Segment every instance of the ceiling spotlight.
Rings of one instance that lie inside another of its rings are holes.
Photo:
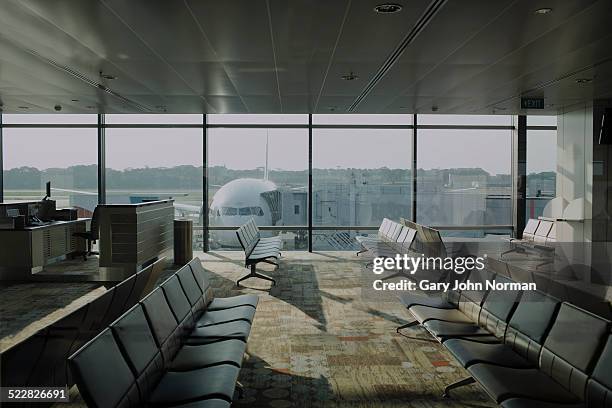
[[[433,112],[437,112],[438,111],[438,107],[437,105],[433,105],[431,108],[432,113]]]
[[[374,9],[375,12],[379,14],[390,14],[397,13],[401,11],[403,7],[399,4],[388,3],[384,3],[384,4],[377,5]]]
[[[97,106],[89,105],[85,107],[88,109],[95,109],[96,107]]]
[[[576,83],[581,84],[589,83],[592,82],[592,78],[578,78],[577,80],[576,78]]]
[[[107,80],[113,80],[117,79],[117,77],[113,75],[108,74],[101,71],[100,72],[100,77]]]
[[[30,108],[27,106],[18,106],[19,110],[20,109],[26,110]]]
[[[326,108],[330,111],[335,111],[337,108],[337,106],[329,106]]]
[[[356,80],[360,77],[358,76],[351,71],[349,74],[345,74],[341,76],[342,79],[348,81]]]
[[[79,99],[71,99],[72,102],[79,102]]]
[[[553,9],[548,7],[546,8],[542,8],[535,10],[535,14],[540,15],[545,15],[551,13]]]

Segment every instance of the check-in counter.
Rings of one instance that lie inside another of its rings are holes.
[[[0,229],[0,280],[29,280],[33,274],[41,271],[45,266],[67,258],[72,254],[84,251],[86,244],[82,239],[72,236],[76,232],[82,232],[88,230],[89,217],[71,221],[57,221],[37,226],[29,226],[19,229]]]
[[[100,237],[98,242],[99,250],[99,264],[102,280],[121,280],[163,257],[172,260],[173,244],[173,226],[174,214],[173,199],[131,204],[111,204],[99,205],[99,225]]]

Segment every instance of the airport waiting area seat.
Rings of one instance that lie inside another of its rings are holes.
[[[556,224],[554,221],[534,219],[529,219],[523,232],[521,239],[510,238],[511,248],[505,251],[501,254],[500,258],[512,253],[519,253],[523,254],[534,253],[545,256],[554,256],[554,249],[556,242]],[[550,263],[548,259],[537,267]]]
[[[256,271],[256,265],[261,262],[279,266],[273,259],[277,260],[281,257],[282,240],[279,236],[267,237],[261,237],[261,234],[252,217],[248,222],[238,228],[236,232],[239,242],[245,253],[245,267],[250,269],[250,273],[238,279],[237,284],[239,286],[241,281],[254,277],[269,281],[274,285],[276,284],[274,279],[266,275],[260,273]]]
[[[195,258],[168,278],[158,287],[70,357],[69,364],[81,394],[89,407],[137,407],[142,406],[206,408],[229,407],[242,390],[237,380],[258,301],[257,295],[245,295],[222,299],[215,298],[209,281],[199,259]]]
[[[446,348],[470,376],[447,386],[443,396],[448,397],[453,389],[477,382],[495,402],[506,408],[543,408],[612,407],[612,340],[609,335],[611,326],[608,320],[539,291],[512,290],[453,291],[440,299],[440,306],[412,304],[409,310],[416,320],[411,325],[420,324]],[[513,283],[510,278],[483,270],[482,278],[504,283]],[[476,278],[472,270],[471,281]]]
[[[368,238],[359,236],[356,237],[363,249],[359,253],[366,251],[374,257],[393,257],[397,254],[401,254],[408,253],[411,249],[417,233],[416,230],[392,221],[389,221],[392,231],[389,236],[384,236],[379,240],[375,239],[369,240],[359,240],[359,238]]]

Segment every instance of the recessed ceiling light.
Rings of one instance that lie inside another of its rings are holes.
[[[118,55],[117,53],[117,58],[122,59],[120,60],[125,60],[129,59],[129,56],[128,55],[123,53],[119,53]]]
[[[329,106],[326,108],[330,111],[335,111],[337,108],[337,106]]]
[[[97,107],[95,106],[89,105],[85,107],[88,109],[94,109]]]
[[[358,76],[351,71],[349,74],[345,74],[340,77],[344,80],[350,81],[355,80],[359,78],[359,76]]]
[[[71,99],[72,102],[79,102],[79,99]]]
[[[545,7],[547,8],[540,8],[536,10],[535,9],[535,14],[539,15],[543,15],[551,13],[554,10],[551,8]]]
[[[438,107],[437,105],[433,105],[431,108],[431,111],[436,112],[437,112],[439,108]]]
[[[389,3],[385,3],[383,4],[377,5],[374,9],[375,12],[379,14],[390,14],[397,13],[401,11],[403,7],[399,4]]]
[[[592,78],[578,78],[577,80],[576,78],[576,83],[581,84],[588,83],[592,82]]]
[[[113,80],[117,79],[117,77],[113,75],[105,73],[101,71],[100,72],[100,77],[107,80]]]
[[[18,106],[19,110],[20,109],[26,110],[30,108],[27,106]]]

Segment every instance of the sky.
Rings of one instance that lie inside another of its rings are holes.
[[[313,129],[313,167],[318,168],[380,168],[410,168],[412,157],[411,129]],[[308,129],[246,129],[210,128],[208,146],[210,166],[221,165],[235,169],[251,169],[265,165],[266,138],[268,141],[270,169],[305,170],[308,165]],[[201,129],[137,129],[113,128],[106,130],[107,146],[107,166],[114,169],[148,167],[170,167],[178,165],[202,165],[202,150]],[[492,174],[510,173],[510,130],[427,130],[421,129],[418,140],[418,167],[428,169],[435,168],[480,167]],[[4,169],[29,165],[41,169],[82,164],[95,164],[97,160],[97,130],[93,128],[4,128]],[[556,137],[554,131],[531,131],[528,135],[528,172],[552,171],[556,168]],[[337,115],[313,115],[313,124],[412,124],[412,115]],[[419,115],[419,124],[441,124],[510,125],[510,116]],[[306,115],[208,115],[209,123],[238,123],[248,120],[255,123],[297,124],[308,120]],[[201,123],[202,115],[107,115],[107,123],[113,124],[138,122]],[[3,115],[4,123],[57,123],[61,122],[96,123],[95,115]],[[553,118],[530,118],[527,124],[553,124]]]

